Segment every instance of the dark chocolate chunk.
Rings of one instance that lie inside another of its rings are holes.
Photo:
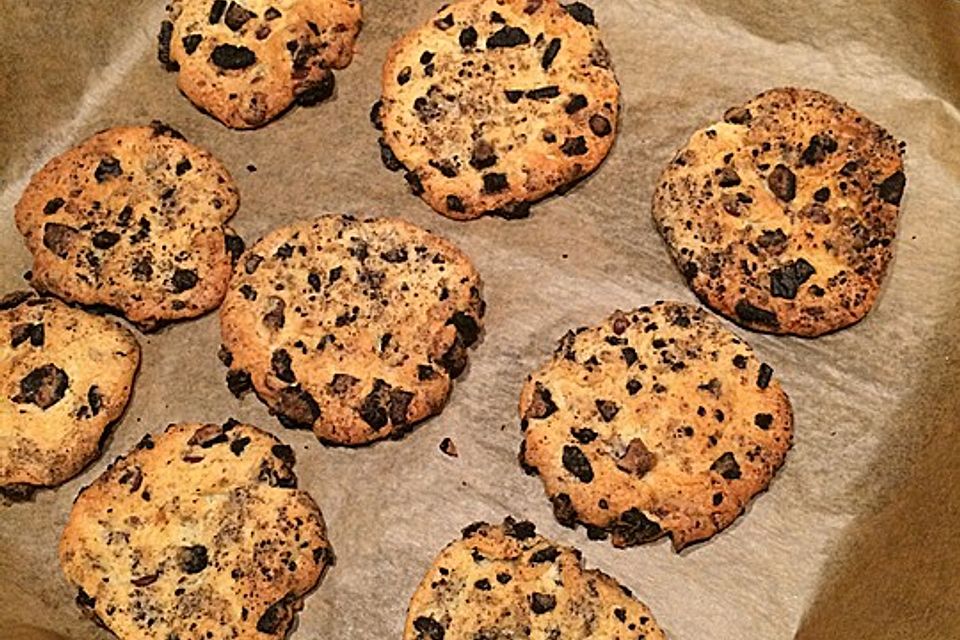
[[[322,76],[318,79],[305,82],[298,88],[296,96],[296,102],[299,106],[306,107],[312,107],[328,99],[333,95],[335,87],[335,77],[332,71],[325,69]]]
[[[620,408],[615,402],[607,400],[599,399],[594,402],[601,416],[605,422],[610,422],[617,414]]]
[[[523,91],[517,90],[505,90],[505,95],[508,101],[512,104],[517,104],[523,96]]]
[[[518,540],[523,540],[531,538],[535,536],[536,532],[534,524],[528,521],[517,521],[510,517],[507,517],[504,522],[504,534]]]
[[[192,574],[199,573],[207,567],[209,562],[207,548],[202,545],[191,545],[193,546],[182,547],[178,553],[178,562],[180,567],[185,573]]]
[[[252,389],[252,381],[249,372],[242,370],[232,369],[227,372],[226,379],[227,385],[229,390],[235,397],[240,398],[244,394]]]
[[[404,427],[408,425],[407,414],[410,403],[414,397],[414,393],[398,389],[392,389],[389,394],[388,411],[389,417],[392,424],[397,427]]]
[[[560,95],[559,87],[556,85],[550,85],[526,91],[525,97],[532,100],[546,100],[554,98]]]
[[[366,397],[358,410],[361,417],[370,427],[376,431],[386,426],[388,419],[388,405],[390,398],[389,393],[390,385],[381,379],[376,379],[372,389]]]
[[[763,430],[768,430],[772,424],[773,420],[773,415],[766,413],[759,413],[755,415],[754,424],[758,427]]]
[[[94,175],[97,182],[101,183],[110,178],[120,176],[122,172],[120,161],[112,156],[109,156],[102,159],[95,170]]]
[[[728,110],[724,115],[724,121],[732,124],[743,125],[748,124],[752,119],[752,115],[748,108],[741,107],[735,107]]]
[[[561,147],[561,151],[568,156],[576,156],[585,155],[588,151],[588,149],[585,138],[581,136],[571,138],[567,138]]]
[[[209,16],[209,24],[217,24],[222,18],[227,6],[226,0],[215,0],[212,5]]]
[[[462,200],[458,196],[450,194],[446,198],[446,205],[448,210],[452,212],[459,213],[465,212],[465,206]]]
[[[120,235],[114,232],[107,230],[102,230],[94,235],[92,239],[92,243],[95,248],[102,250],[108,249],[115,245],[120,239]]]
[[[734,366],[739,369],[745,369],[747,365],[748,361],[746,357],[742,355],[738,354],[732,360]]]
[[[447,15],[442,18],[438,19],[434,21],[434,26],[441,30],[445,30],[453,26],[454,22],[454,18],[452,13],[448,13]]]
[[[631,546],[655,539],[661,535],[662,529],[657,523],[649,519],[646,514],[636,508],[631,508],[621,514],[620,518],[611,528],[614,544],[618,546]]]
[[[199,281],[196,270],[192,269],[179,269],[178,267],[175,271],[171,280],[174,292],[179,293],[193,289]]]
[[[757,382],[757,386],[762,389],[767,389],[773,373],[773,369],[765,363],[762,363],[759,368]]]
[[[282,16],[280,11],[274,7],[270,7],[264,12],[264,17],[267,21],[271,21],[276,19]]]
[[[231,263],[236,264],[245,249],[245,244],[243,240],[240,236],[230,233],[225,234],[225,249],[231,257]]]
[[[397,81],[400,86],[405,85],[411,79],[412,70],[410,66],[404,68],[397,74]]]
[[[297,597],[294,593],[289,593],[280,600],[270,605],[257,621],[256,630],[262,633],[272,634],[276,634],[279,630],[287,628],[292,620],[293,612],[293,605],[297,601]]]
[[[47,364],[33,370],[22,379],[19,384],[20,393],[13,397],[13,401],[19,404],[32,403],[44,410],[54,405],[62,399],[69,384],[69,378],[65,371],[52,364]]]
[[[560,554],[560,550],[555,547],[547,547],[534,552],[531,556],[528,562],[532,565],[541,564],[555,561]]]
[[[279,349],[274,351],[271,357],[271,368],[275,376],[283,382],[292,383],[296,383],[296,377],[292,369],[292,360],[290,354],[284,349]]]
[[[159,573],[154,573],[137,578],[131,579],[131,584],[139,588],[145,587],[150,585],[157,581],[159,577]]]
[[[887,203],[895,205],[899,205],[901,201],[906,182],[905,174],[901,171],[897,171],[885,179],[878,187],[878,193],[880,198]]]
[[[298,385],[284,388],[278,394],[278,417],[283,426],[289,428],[311,428],[313,424],[321,415],[320,407],[310,393]]]
[[[240,456],[244,450],[246,446],[250,443],[251,439],[245,436],[236,439],[230,443],[230,449],[232,453],[236,456]]]
[[[484,579],[477,580],[474,584],[475,588],[481,591],[491,591],[492,587],[489,579],[484,578]]]
[[[559,493],[551,499],[552,507],[555,518],[560,525],[570,528],[575,528],[577,520],[577,514],[569,495],[565,493]]]
[[[795,198],[796,192],[796,175],[788,168],[782,164],[777,164],[768,177],[768,185],[770,189],[776,197],[785,202],[791,201]]]
[[[273,330],[280,330],[285,324],[285,310],[286,304],[284,300],[276,296],[271,296],[268,300],[267,305],[269,309],[264,315],[262,320],[264,325]]]
[[[513,47],[530,43],[529,35],[522,29],[518,27],[504,26],[488,38],[485,45],[488,49]]]
[[[45,331],[43,323],[25,323],[16,325],[11,330],[11,347],[16,348],[28,340],[33,347],[40,347],[44,345]]]
[[[634,379],[630,379],[626,384],[625,388],[631,396],[636,395],[642,388],[642,383]]]
[[[439,443],[439,448],[441,452],[448,456],[453,457],[458,457],[458,452],[457,448],[451,438],[446,437]]]
[[[463,342],[464,346],[469,347],[473,345],[479,337],[480,329],[478,322],[470,315],[464,312],[457,311],[447,323],[453,325],[456,329]]]
[[[779,322],[776,313],[771,311],[754,306],[745,299],[741,299],[735,306],[735,313],[740,320],[748,324],[770,327],[775,328],[779,326]]]
[[[182,44],[186,53],[191,56],[197,49],[203,38],[201,34],[192,34],[182,38]]]
[[[427,365],[418,365],[417,372],[418,380],[423,381],[432,379],[437,376],[437,372],[431,366]]]
[[[710,470],[718,473],[724,478],[728,480],[733,480],[741,478],[741,470],[732,452],[726,452],[715,460],[711,465]]]
[[[814,193],[813,197],[816,202],[823,203],[827,202],[829,200],[831,193],[829,187],[822,187]]]
[[[290,446],[282,444],[276,444],[271,447],[271,453],[287,465],[291,467],[295,464],[295,456],[293,450]]]
[[[563,7],[574,19],[583,24],[589,26],[595,24],[595,18],[593,10],[588,6],[581,2],[574,2]]]
[[[382,110],[383,104],[382,100],[377,100],[372,106],[370,111],[369,118],[372,125],[378,130],[383,130],[382,117]]]
[[[648,449],[643,441],[639,438],[634,438],[628,445],[625,451],[616,464],[618,468],[630,474],[640,477],[644,475],[654,467],[656,463],[656,456]]]
[[[459,36],[459,42],[461,47],[465,49],[475,47],[478,37],[478,32],[473,26],[469,26],[462,30]]]
[[[219,44],[213,51],[210,57],[211,62],[222,69],[229,70],[240,70],[248,67],[252,65],[256,62],[256,56],[254,52],[246,47],[242,46],[236,46],[229,44]]]
[[[482,170],[490,167],[494,165],[498,162],[498,157],[492,145],[481,137],[474,145],[469,163],[472,167],[478,170]]]
[[[404,176],[410,188],[412,194],[418,196],[424,193],[424,189],[420,177],[415,171],[408,171]]]
[[[563,450],[562,461],[564,468],[582,482],[587,483],[591,482],[594,478],[594,474],[589,460],[579,447],[571,445],[565,445]]]
[[[555,596],[538,592],[533,592],[530,597],[530,606],[533,613],[538,615],[546,613],[553,610],[556,606],[556,600]]]
[[[581,94],[574,94],[565,107],[565,112],[569,115],[574,114],[588,106],[587,98]]]
[[[539,382],[536,382],[532,399],[524,417],[528,419],[543,419],[551,415],[557,410],[557,406],[552,399],[551,392]]]
[[[571,434],[580,444],[588,444],[594,441],[598,436],[597,432],[585,427],[581,428],[571,428]]]
[[[737,172],[731,167],[726,167],[720,172],[718,183],[721,188],[728,188],[740,185],[741,184],[741,180]]]
[[[256,17],[256,14],[235,2],[230,2],[229,6],[226,12],[224,22],[231,30],[235,32],[240,30],[246,22]]]
[[[87,399],[92,415],[94,416],[98,415],[102,407],[103,397],[99,389],[96,385],[92,385],[88,390]]]
[[[48,201],[45,205],[42,212],[46,215],[53,215],[62,208],[65,203],[64,199],[57,197]]]
[[[546,47],[541,61],[541,65],[544,70],[549,69],[561,49],[562,42],[560,38],[553,38]]]
[[[589,121],[589,126],[594,135],[598,137],[605,137],[612,132],[612,126],[608,118],[599,114],[594,114]]]
[[[507,175],[504,173],[488,173],[483,176],[483,192],[489,194],[498,193],[507,189],[509,185],[508,184]]]
[[[807,281],[815,272],[814,267],[802,257],[796,260],[770,272],[770,291],[773,296],[788,299],[794,299],[801,285]]]
[[[439,622],[430,617],[420,616],[415,619],[413,623],[413,627],[419,634],[417,640],[444,640],[445,632],[444,626]]]
[[[169,71],[175,71],[179,69],[179,65],[170,59],[170,51],[173,29],[173,23],[168,20],[164,20],[161,25],[157,40],[158,45],[157,56],[160,63],[164,65],[165,69]]]
[[[812,136],[807,146],[801,155],[801,160],[804,164],[812,166],[821,162],[825,159],[827,155],[836,151],[838,147],[836,140],[827,134],[820,133]]]
[[[382,137],[378,140],[380,148],[380,155],[383,165],[389,170],[395,172],[405,168],[403,164],[396,156],[389,145],[386,142]]]
[[[164,136],[172,138],[172,139],[185,140],[185,137],[177,130],[158,120],[153,120],[150,124],[154,136]]]

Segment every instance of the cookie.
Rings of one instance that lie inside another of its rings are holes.
[[[32,285],[42,290],[83,305],[104,305],[120,312],[142,329],[151,330],[168,321],[194,317],[217,307],[223,299],[232,269],[232,260],[244,249],[242,240],[222,226],[239,208],[239,192],[226,168],[207,152],[185,141],[180,133],[156,121],[149,126],[115,128],[103,131],[49,161],[31,180],[16,207],[16,223],[34,257]]]
[[[566,188],[595,169],[609,152],[618,131],[619,86],[591,9],[580,1],[563,6],[555,0],[461,0],[445,6],[425,24],[407,34],[390,49],[382,74],[382,98],[370,116],[383,133],[380,143],[384,164],[391,170],[403,170],[412,191],[441,214],[466,221],[490,213],[511,217],[526,216],[531,203]]]
[[[167,6],[167,19],[163,21],[158,38],[158,58],[168,71],[179,71],[178,87],[196,106],[231,128],[246,129],[263,126],[293,105],[312,106],[331,97],[335,85],[333,70],[346,68],[352,60],[355,42],[361,26],[361,5],[359,0],[245,0],[241,2],[222,0],[172,0]]]
[[[759,331],[813,337],[851,325],[861,319],[873,306],[892,258],[900,204],[906,182],[902,160],[904,145],[856,110],[821,92],[786,87],[772,90],[726,112],[723,120],[697,131],[662,174],[653,199],[653,218],[675,261],[691,287],[706,305],[741,325]]]
[[[401,435],[418,422],[441,411],[450,392],[451,382],[466,366],[467,350],[480,336],[484,311],[479,275],[465,255],[447,241],[402,220],[389,218],[359,220],[349,216],[326,215],[273,231],[252,247],[237,267],[221,312],[222,360],[230,368],[226,382],[238,396],[252,386],[285,426],[309,428],[324,442],[355,445]]]
[[[520,398],[521,429],[525,432],[519,460],[528,473],[539,474],[559,522],[568,527],[584,524],[591,539],[609,538],[616,547],[632,546],[669,534],[676,549],[710,537],[733,522],[755,494],[764,490],[782,463],[791,444],[793,424],[791,405],[770,367],[758,359],[750,347],[700,308],[673,302],[660,302],[628,312],[617,312],[597,326],[579,328],[564,335],[552,360],[527,379]]]
[[[54,299],[41,297],[28,292],[16,292],[0,298],[0,478],[0,491],[26,497],[34,487],[59,485],[77,474],[99,454],[101,441],[110,425],[121,416],[129,400],[140,359],[139,345],[132,333],[113,320],[70,307]]]
[[[478,522],[463,529],[463,537],[447,546],[435,560],[410,602],[403,640],[463,640],[529,638],[533,640],[554,640],[559,638],[609,640],[662,640],[665,636],[647,607],[614,579],[600,571],[585,569],[579,550],[556,544],[538,535],[531,522],[517,522],[508,517],[501,526]]]
[[[69,582],[78,589],[76,602],[86,613],[123,640],[198,640],[206,638],[256,639],[285,638],[306,593],[316,586],[333,559],[319,507],[306,492],[297,490],[292,449],[261,430],[231,421],[223,425],[176,424],[154,439],[148,435],[128,454],[117,459],[103,474],[77,496],[58,548],[61,566]]]

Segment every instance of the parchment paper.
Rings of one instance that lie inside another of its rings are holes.
[[[472,521],[513,515],[533,520],[543,533],[582,549],[588,562],[616,576],[645,600],[673,639],[892,638],[960,638],[960,554],[953,542],[960,523],[960,347],[960,141],[960,3],[949,0],[737,0],[593,0],[623,88],[622,134],[604,167],[569,194],[537,206],[529,220],[458,223],[441,218],[408,193],[403,179],[382,169],[368,110],[378,96],[379,70],[390,42],[436,9],[439,0],[367,0],[358,59],[337,77],[337,98],[312,110],[300,109],[257,132],[232,132],[192,108],[154,58],[162,2],[118,0],[0,0],[0,290],[19,288],[30,261],[13,226],[12,209],[28,178],[46,159],[103,127],[163,119],[224,160],[239,182],[244,203],[232,224],[248,241],[284,222],[328,211],[399,215],[444,234],[466,249],[484,276],[489,309],[485,336],[443,414],[402,440],[354,450],[322,447],[309,433],[284,431],[253,396],[239,402],[228,393],[216,355],[219,338],[215,314],[141,338],[144,361],[131,406],[99,459],[79,477],[26,503],[0,508],[0,638],[108,638],[79,614],[55,559],[56,544],[75,494],[144,435],[179,420],[220,421],[232,416],[275,432],[296,449],[298,477],[322,506],[339,562],[307,601],[294,639],[399,639],[409,597],[436,553]],[[860,325],[813,341],[742,333],[778,372],[796,407],[796,442],[781,473],[735,525],[710,541],[676,555],[666,540],[625,551],[556,525],[538,480],[524,476],[517,465],[517,394],[526,373],[543,361],[566,329],[661,298],[693,301],[653,227],[648,206],[656,176],[690,132],[732,105],[777,84],[816,87],[848,101],[907,141],[907,183],[895,263],[876,308]],[[447,435],[455,441],[460,458],[442,456],[436,445]]]

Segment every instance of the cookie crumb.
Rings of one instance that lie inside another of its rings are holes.
[[[446,455],[455,458],[459,457],[458,449],[450,437],[446,437],[440,442],[439,447],[440,451]]]

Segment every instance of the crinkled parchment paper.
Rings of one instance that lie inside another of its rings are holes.
[[[285,432],[253,396],[239,402],[228,393],[217,358],[218,328],[215,314],[143,337],[143,366],[131,406],[98,460],[78,478],[27,503],[0,508],[0,638],[108,638],[80,615],[56,562],[56,544],[76,492],[144,435],[177,420],[222,421],[230,416],[270,429],[295,447],[301,484],[321,503],[340,562],[307,600],[294,639],[399,639],[408,599],[436,552],[471,521],[514,515],[532,519],[544,533],[581,548],[589,563],[616,576],[645,600],[674,639],[960,638],[960,552],[953,543],[960,526],[960,304],[960,3],[952,0],[738,0],[593,0],[623,88],[623,130],[608,162],[567,196],[543,203],[525,220],[448,221],[408,194],[403,178],[383,170],[367,113],[378,96],[379,69],[391,40],[429,16],[440,0],[365,0],[366,22],[356,63],[339,74],[336,99],[311,110],[299,109],[258,132],[231,132],[190,106],[155,59],[155,38],[163,10],[161,0],[0,0],[0,290],[19,288],[30,261],[13,224],[13,207],[29,175],[52,155],[106,126],[163,119],[223,159],[240,182],[243,204],[233,224],[249,242],[279,224],[329,210],[398,215],[440,232],[463,246],[484,275],[489,311],[486,334],[444,412],[402,440],[354,450],[322,447],[308,432]],[[524,476],[515,461],[519,441],[516,398],[526,373],[544,360],[565,330],[661,298],[694,301],[653,228],[648,207],[656,176],[691,131],[760,91],[777,85],[810,85],[846,100],[908,142],[907,185],[895,263],[875,310],[858,326],[813,341],[742,332],[782,379],[796,410],[796,442],[781,473],[733,527],[706,543],[675,555],[667,540],[621,551],[556,525],[537,479]],[[447,436],[457,444],[459,459],[441,455],[436,445]]]

